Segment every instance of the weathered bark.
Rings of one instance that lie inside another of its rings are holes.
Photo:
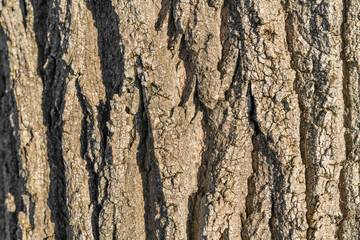
[[[360,170],[359,166],[360,76],[360,4],[358,0],[130,0],[2,0],[0,7],[0,239],[360,239]]]

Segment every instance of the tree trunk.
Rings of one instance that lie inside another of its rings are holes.
[[[114,0],[1,0],[0,9],[0,239],[293,239],[360,239],[360,140],[359,136],[360,126],[360,4],[357,0]]]

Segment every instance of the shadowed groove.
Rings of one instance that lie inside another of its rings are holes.
[[[202,127],[205,134],[204,145],[205,147],[202,151],[201,160],[201,164],[198,169],[197,178],[198,185],[197,188],[197,192],[191,195],[188,200],[191,204],[189,207],[189,214],[187,222],[188,226],[188,233],[191,239],[199,239],[203,237],[202,235],[204,231],[204,220],[208,215],[209,211],[208,206],[204,203],[203,199],[209,191],[209,185],[213,183],[210,178],[211,164],[210,154],[213,149],[213,144],[211,141],[211,130],[208,125],[209,114],[209,110],[202,106],[201,108],[203,112]],[[197,91],[195,89],[194,98],[197,98]],[[198,104],[200,104],[200,100],[195,99]]]
[[[99,239],[99,229],[98,216],[94,217],[94,213],[98,213],[99,209],[98,199],[99,193],[98,189],[99,177],[98,171],[95,171],[95,165],[97,161],[94,145],[96,140],[92,138],[94,131],[95,124],[93,108],[91,106],[84,95],[82,94],[81,89],[79,82],[79,78],[77,78],[75,84],[77,92],[77,97],[83,114],[83,118],[81,124],[81,134],[80,139],[81,147],[80,154],[82,158],[86,161],[86,169],[89,175],[88,183],[90,196],[90,201],[94,206],[94,212],[91,221],[92,225],[93,235],[95,239]],[[94,159],[90,158],[95,155]],[[88,152],[90,149],[91,153]]]
[[[113,159],[112,148],[109,141],[113,134],[109,130],[107,125],[110,121],[110,114],[111,108],[110,104],[115,94],[121,95],[124,78],[124,45],[121,44],[122,38],[119,31],[119,19],[112,4],[111,0],[89,0],[84,2],[86,2],[87,8],[91,11],[98,33],[97,37],[98,41],[98,50],[100,59],[102,79],[105,87],[105,102],[101,101],[97,107],[98,113],[97,117],[101,140],[100,147],[100,153],[101,159],[93,161],[99,161],[99,168],[95,173],[94,163],[89,164],[90,168],[88,170],[90,175],[94,175],[92,183],[96,186],[89,186],[90,196],[94,196],[91,201],[94,205],[94,209],[92,215],[92,221],[93,235],[95,239],[100,239],[99,230],[100,215],[104,201],[108,198],[108,180],[106,179],[104,192],[104,196],[100,201],[98,191],[101,178],[99,177],[106,168],[113,164]],[[84,119],[87,117],[84,114]]]
[[[25,0],[19,0],[19,4],[22,14],[22,18],[23,16],[22,20],[25,30],[27,26],[26,16],[27,18],[28,11],[27,9]],[[34,1],[35,0],[31,0],[32,4]]]
[[[25,181],[19,174],[21,167],[21,157],[19,154],[20,146],[19,125],[18,110],[10,78],[9,57],[7,43],[8,39],[1,25],[0,26],[0,190],[0,239],[22,239],[22,233],[18,226],[18,215],[20,211],[24,211],[25,207],[21,195],[26,194],[25,187]],[[8,212],[5,203],[8,192],[14,196],[14,202],[16,207],[15,212]]]
[[[136,86],[139,90],[140,94],[140,103],[135,121],[135,125],[140,138],[140,141],[138,146],[137,161],[141,174],[143,187],[143,194],[145,205],[145,216],[144,214],[145,222],[146,239],[150,240],[153,239],[166,239],[167,235],[167,228],[169,224],[169,218],[163,190],[163,183],[162,183],[158,160],[155,155],[154,148],[154,140],[147,107],[149,101],[145,95],[145,91],[142,85],[142,80],[144,81],[145,76],[142,71],[143,67],[140,56],[138,57],[136,63]],[[159,207],[159,211],[157,211],[157,206]]]
[[[48,200],[48,204],[51,210],[51,220],[55,226],[54,233],[56,239],[69,239],[73,237],[72,229],[69,223],[69,213],[66,204],[67,200],[65,170],[62,147],[63,129],[64,122],[62,116],[65,104],[66,80],[69,74],[73,74],[72,70],[61,57],[67,52],[68,44],[68,34],[69,30],[65,25],[71,22],[70,8],[71,6],[71,0],[67,0],[65,12],[65,23],[60,22],[59,14],[63,11],[58,0],[53,1],[54,8],[50,9],[49,2],[44,0],[32,0],[34,11],[34,26],[35,36],[38,47],[38,73],[42,80],[44,86],[42,100],[43,120],[46,127],[48,161],[50,168],[50,186]],[[48,21],[53,21],[57,23],[48,29]],[[65,37],[62,42],[59,36],[61,32]],[[49,42],[47,42],[47,34],[49,34]],[[47,63],[45,68],[42,66]]]
[[[184,34],[181,40],[179,52],[179,58],[183,61],[185,69],[186,76],[185,79],[185,85],[182,92],[179,105],[177,106],[182,106],[183,108],[189,99],[193,90],[196,80],[195,81],[194,69],[194,65],[191,61],[192,55],[195,53],[190,52],[186,47],[185,36]]]
[[[347,44],[346,39],[345,33],[347,29],[348,22],[347,13],[348,15],[347,1],[343,0],[343,20],[341,28],[341,33],[342,47],[341,56],[343,64],[343,95],[345,111],[344,118],[344,125],[345,131],[344,136],[346,152],[346,159],[343,167],[340,173],[339,189],[340,193],[340,204],[341,210],[343,214],[343,218],[340,222],[338,232],[337,232],[339,239],[344,239],[346,226],[345,225],[349,217],[351,209],[349,207],[349,201],[348,197],[351,193],[349,187],[346,183],[348,179],[348,173],[352,166],[351,166],[353,146],[351,133],[352,107],[351,95],[350,88],[350,65],[347,58],[346,51]]]
[[[190,239],[195,239],[205,237],[204,235],[206,222],[210,212],[206,196],[208,194],[215,195],[215,186],[220,170],[218,168],[221,163],[228,148],[236,138],[237,127],[235,123],[227,127],[233,129],[223,137],[224,141],[218,141],[216,136],[223,135],[222,129],[229,114],[230,109],[219,104],[214,108],[222,108],[222,112],[223,116],[219,125],[214,124],[212,118],[215,117],[214,111],[205,107],[199,99],[194,67],[188,67],[186,74],[187,74],[188,81],[181,97],[181,104],[187,101],[191,92],[192,85],[195,85],[194,100],[196,108],[203,112],[202,127],[205,134],[204,145],[204,149],[202,150],[201,163],[197,173],[198,191],[187,198],[189,202],[188,206],[189,212],[187,219],[187,231]],[[240,20],[240,16],[236,10],[238,3],[225,0],[221,8],[221,30],[223,34],[228,34],[227,38],[233,37],[236,38],[232,33],[225,33],[230,26],[227,25],[228,18],[231,19],[230,23],[234,31],[241,34],[242,28]],[[231,103],[232,107],[242,94],[243,83],[239,81],[239,66],[241,58],[239,54],[237,60],[231,85],[227,92],[234,90],[236,96]],[[192,53],[186,49],[186,44],[192,44],[191,42],[187,43],[183,43],[185,37],[183,37],[180,48],[185,65],[192,66],[196,62],[196,53]],[[227,39],[222,39],[222,61],[224,60],[226,51],[224,46]],[[228,237],[229,233],[226,229],[222,234],[222,238]],[[220,72],[223,66],[221,61],[218,67]],[[195,81],[195,83],[191,85],[191,81]]]
[[[250,82],[248,86],[249,108],[249,123],[254,131],[254,136],[253,134],[252,140],[254,148],[253,157],[254,165],[259,166],[253,169],[255,173],[259,174],[258,170],[260,164],[267,165],[267,170],[269,174],[269,184],[271,187],[271,217],[269,221],[269,225],[272,239],[276,239],[280,237],[282,231],[282,227],[281,223],[286,222],[286,216],[283,215],[284,211],[283,207],[286,205],[284,197],[285,193],[284,189],[286,185],[284,175],[282,169],[280,160],[275,156],[279,155],[272,149],[270,144],[273,143],[273,140],[262,132],[259,125],[257,121],[256,104],[254,96],[252,95],[251,84]],[[255,156],[260,153],[266,160],[263,162],[258,162],[258,156]],[[249,198],[246,204],[251,206],[254,202]],[[291,233],[288,237],[292,238]]]
[[[276,239],[282,236],[292,238],[293,231],[286,226],[290,220],[288,215],[284,214],[288,207],[285,198],[287,194],[291,193],[289,180],[285,173],[286,169],[283,168],[281,160],[277,157],[280,155],[277,151],[271,132],[267,134],[268,130],[264,126],[260,126],[257,120],[257,107],[260,101],[253,96],[252,91],[252,82],[261,80],[263,79],[246,79],[249,66],[256,59],[249,59],[246,57],[247,45],[246,41],[241,49],[243,58],[241,69],[241,78],[244,78],[244,81],[249,83],[247,91],[248,103],[248,118],[249,124],[253,130],[252,142],[253,146],[252,158],[253,162],[253,173],[249,179],[248,186],[248,195],[246,198],[246,210],[248,219],[243,230],[243,238],[247,238],[249,233],[248,224],[253,228],[257,229],[251,221],[252,214],[259,209],[259,205],[263,204],[262,200],[255,200],[260,191],[258,188],[264,189],[265,187],[269,187],[270,199],[270,204],[271,214],[267,227],[271,235],[271,239]],[[261,42],[261,31],[260,27],[263,23],[256,9],[256,1],[245,0],[241,8],[241,12],[249,19],[250,25],[250,30],[257,41],[256,43],[251,43],[249,47],[254,49],[255,54],[262,54],[257,50],[257,46],[263,45],[266,50],[265,42]],[[257,178],[267,182],[258,186]],[[266,112],[267,107],[265,106],[259,109]],[[246,36],[246,38],[251,38],[251,36]],[[265,176],[261,176],[266,172]]]
[[[98,108],[99,112],[98,118],[101,135],[102,157],[103,159],[100,165],[99,172],[107,164],[112,164],[111,146],[107,143],[110,133],[105,124],[110,120],[110,102],[113,98],[114,94],[118,94],[120,97],[124,78],[124,47],[121,42],[122,38],[119,32],[119,19],[110,0],[105,1],[87,1],[87,7],[91,10],[95,22],[95,26],[98,30],[98,43],[103,83],[106,89],[106,103],[100,103]],[[154,150],[152,132],[150,124],[148,119],[143,118],[148,115],[146,112],[146,102],[141,83],[140,76],[137,76],[137,86],[140,92],[140,102],[139,111],[137,115],[138,129],[140,140],[137,156],[138,165],[142,176],[144,201],[145,201],[145,217],[146,235],[147,239],[152,239],[157,230],[161,239],[165,238],[166,234],[166,228],[168,224],[168,219],[166,205],[162,188],[162,183],[160,179],[160,172],[158,166],[158,162],[154,155]],[[101,206],[94,210],[93,217],[99,219],[99,214],[101,210]],[[159,218],[156,217],[156,205],[160,206]],[[139,69],[143,68],[140,58],[136,61]],[[164,218],[165,224],[160,223]]]
[[[180,0],[162,0],[161,4],[161,8],[158,14],[158,18],[156,22],[154,27],[156,31],[160,31],[161,30],[165,20],[168,15],[167,31],[168,41],[168,49],[172,51],[174,50],[174,47],[181,34],[185,34],[183,32],[178,29],[177,29],[175,21],[176,21],[174,12],[175,10],[175,5],[179,3]]]

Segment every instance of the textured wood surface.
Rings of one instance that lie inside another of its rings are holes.
[[[360,92],[360,2],[356,0],[67,0],[1,0],[0,8],[0,239],[302,239],[360,239],[360,234]]]

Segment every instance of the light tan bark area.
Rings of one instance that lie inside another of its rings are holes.
[[[359,104],[359,72],[360,3],[356,0],[104,0],[1,0],[0,8],[0,239],[359,239],[360,235]]]

